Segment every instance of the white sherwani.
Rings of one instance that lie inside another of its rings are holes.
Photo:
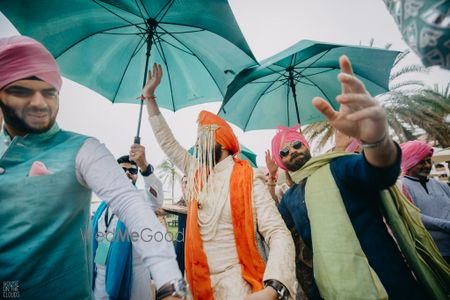
[[[242,277],[235,241],[229,197],[229,189],[230,177],[234,164],[233,158],[230,156],[217,164],[209,178],[209,186],[213,188],[212,198],[199,208],[198,215],[200,232],[205,253],[207,257],[211,279],[211,283],[215,299],[242,299],[251,292],[251,287]],[[295,250],[291,235],[280,215],[265,185],[265,177],[262,171],[254,169],[253,192],[253,208],[255,224],[255,228],[262,236],[270,251],[269,251],[263,280],[274,279],[280,281],[288,288],[291,298],[295,299],[297,285],[295,273]],[[175,165],[187,174],[188,167],[195,159],[182,147],[178,144],[163,117],[160,114],[149,118],[154,133],[162,149]]]

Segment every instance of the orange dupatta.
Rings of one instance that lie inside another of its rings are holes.
[[[254,225],[252,201],[253,177],[253,170],[247,161],[242,160],[235,158],[235,162],[230,179],[230,202],[236,247],[241,268],[242,277],[246,280],[251,287],[253,292],[263,289],[263,277],[265,265],[258,251],[256,244]],[[198,201],[195,199],[189,203],[186,228],[185,255],[185,264],[187,277],[194,300],[207,300],[214,299],[212,290],[207,257],[203,249],[199,226],[198,225]]]

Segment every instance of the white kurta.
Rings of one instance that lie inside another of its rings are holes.
[[[132,267],[131,300],[152,299],[152,288],[150,272],[145,265],[141,257],[133,246],[132,251]],[[153,210],[155,210],[161,207],[164,199],[163,192],[162,183],[155,174],[150,174],[152,175],[142,177],[146,186],[142,191],[146,200],[151,206]],[[102,265],[96,264],[96,272],[94,292],[94,300],[108,300],[109,298],[106,292],[106,266]],[[104,210],[99,219],[97,228],[98,232],[108,232],[108,236],[113,236],[116,231],[117,223],[119,219],[116,215],[113,216],[108,227],[106,227],[105,221],[106,209]],[[150,191],[152,188],[156,193],[156,198]],[[112,212],[110,209],[109,216],[111,216]]]
[[[230,156],[217,164],[208,179],[209,185],[213,190],[211,199],[199,208],[199,224],[204,250],[207,257],[211,278],[211,283],[215,299],[242,299],[251,292],[251,288],[242,277],[235,241],[229,197],[229,189],[230,177],[234,164],[233,158]],[[295,299],[297,285],[295,273],[295,249],[290,233],[287,229],[265,185],[265,177],[262,171],[254,169],[253,190],[253,207],[255,226],[264,239],[270,249],[263,280],[274,279],[279,281],[287,287],[291,296]],[[156,137],[162,149],[175,165],[186,173],[193,159],[184,148],[180,146],[173,136],[162,115],[158,115],[149,118],[151,124]]]

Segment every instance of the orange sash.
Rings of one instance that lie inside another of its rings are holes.
[[[234,158],[235,162],[230,179],[230,202],[235,239],[238,256],[241,267],[241,272],[242,276],[251,287],[253,292],[263,289],[263,277],[265,265],[258,251],[256,244],[254,225],[252,201],[253,177],[253,170],[247,161],[241,160]],[[208,264],[206,255],[203,249],[199,226],[198,225],[198,201],[196,199],[189,204],[187,218],[185,248],[185,264],[187,277],[194,300],[207,300],[214,299],[212,290]]]

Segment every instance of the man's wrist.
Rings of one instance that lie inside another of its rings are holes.
[[[376,148],[384,144],[385,144],[386,141],[389,140],[389,136],[387,132],[387,130],[382,137],[378,141],[369,143],[362,140],[360,140],[361,144],[361,147],[365,149],[371,149]]]
[[[152,94],[146,95],[141,95],[141,99],[144,100],[156,100],[156,96],[154,96],[153,92]]]
[[[276,299],[274,300],[278,299],[278,293],[272,286],[268,286],[266,287],[265,288],[265,289],[268,294],[267,296],[271,297],[269,298],[272,299]]]
[[[141,171],[145,171],[148,165],[148,163],[145,159],[144,161],[138,162],[136,162],[137,166]]]
[[[152,165],[151,164],[148,164],[144,165],[144,167],[140,167],[139,166],[141,175],[146,177],[147,176],[151,175],[154,171],[154,169]]]
[[[270,289],[274,291],[275,291],[276,294],[274,299],[284,300],[288,299],[289,293],[289,292],[287,289],[280,281],[272,279],[271,279],[264,281],[264,285],[265,289],[271,288]]]
[[[181,299],[186,299],[186,296],[187,298],[189,292],[187,283],[184,279],[180,279],[178,280],[173,280],[165,284],[159,288],[156,294],[156,300],[160,300],[164,299],[168,297],[178,297]]]

